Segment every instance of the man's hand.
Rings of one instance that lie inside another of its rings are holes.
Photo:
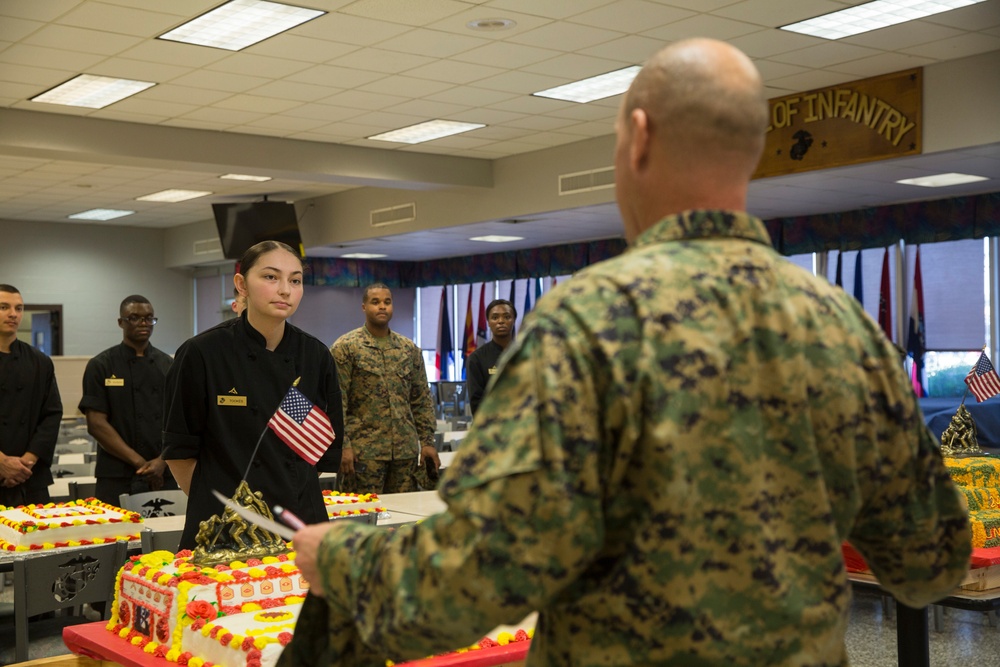
[[[343,475],[351,475],[355,474],[355,461],[357,460],[354,451],[351,449],[343,449],[339,471]]]
[[[317,564],[318,548],[326,533],[334,527],[334,522],[328,522],[308,526],[298,531],[294,536],[293,543],[296,553],[295,563],[302,575],[310,585],[310,592],[321,597],[325,595],[322,586],[321,576]]]
[[[156,457],[147,461],[136,471],[139,476],[144,477],[150,486],[151,490],[160,490],[163,486],[163,475],[167,467],[165,462],[161,457]]]
[[[30,478],[32,473],[31,465],[26,464],[22,457],[0,455],[0,476],[4,481],[4,486],[8,488],[22,484]]]
[[[440,461],[436,447],[432,445],[424,445],[421,449],[421,454],[419,463],[422,465],[426,465],[426,460],[429,459],[433,462],[435,470],[440,470]]]

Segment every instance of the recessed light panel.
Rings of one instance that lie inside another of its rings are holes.
[[[156,85],[156,83],[82,74],[31,99],[31,101],[36,102],[100,109]]]
[[[213,194],[212,192],[204,191],[196,191],[177,189],[170,189],[135,198],[138,201],[147,201],[175,203],[197,198]]]
[[[487,236],[473,237],[468,240],[472,241],[476,241],[494,243],[504,243],[524,240],[524,237],[515,236],[493,235],[485,235]]]
[[[127,216],[135,213],[135,211],[129,210],[101,209],[93,209],[67,216],[72,219],[105,221]]]
[[[357,253],[352,253],[346,254],[341,256],[341,258],[356,259],[373,259],[384,258],[388,256],[386,254],[368,253],[359,252]]]
[[[896,181],[897,183],[911,185],[926,187],[943,187],[989,180],[988,178],[980,176],[957,173],[945,173],[934,175]]]
[[[469,123],[444,120],[434,120],[371,136],[367,139],[412,144],[425,142],[485,127],[484,124]]]
[[[641,68],[640,66],[631,66],[626,68],[581,80],[576,82],[533,93],[533,95],[543,97],[581,103],[585,103],[612,96],[626,92]]]
[[[261,0],[233,0],[161,35],[160,39],[238,51],[322,15],[327,12]]]
[[[781,27],[780,29],[832,40],[838,39],[918,19],[985,1],[983,0],[876,0],[870,2]]]
[[[234,174],[229,174],[221,175],[219,178],[223,179],[244,181],[265,182],[273,179],[272,177],[243,174]]]

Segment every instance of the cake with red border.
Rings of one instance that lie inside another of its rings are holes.
[[[0,506],[0,550],[17,552],[62,547],[83,546],[121,540],[138,540],[143,520],[140,514],[102,502],[93,497],[88,499],[57,503],[35,504],[12,507]]]
[[[328,490],[323,490],[323,498],[328,518],[332,520],[349,517],[369,516],[373,515],[377,517],[378,513],[386,511],[377,494],[373,493],[362,494],[350,493],[344,493]]]

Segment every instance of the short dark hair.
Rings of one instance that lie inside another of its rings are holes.
[[[141,295],[135,294],[128,296],[121,302],[119,312],[122,316],[127,306],[134,303],[143,304],[151,304],[147,298]]]
[[[4,292],[11,293],[20,294],[20,291],[15,287],[9,284],[0,284],[0,292]]]
[[[515,306],[510,301],[503,299],[495,299],[489,303],[485,311],[488,319],[491,310],[496,307],[504,305],[510,307],[513,312],[514,317],[517,318],[517,311]]]
[[[370,291],[383,289],[391,292],[389,286],[381,282],[375,282],[365,287],[363,293],[362,304],[367,302]]]

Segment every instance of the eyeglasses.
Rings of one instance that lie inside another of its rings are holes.
[[[136,325],[141,322],[152,325],[157,325],[158,318],[151,316],[144,316],[132,315],[124,319],[132,325]]]

